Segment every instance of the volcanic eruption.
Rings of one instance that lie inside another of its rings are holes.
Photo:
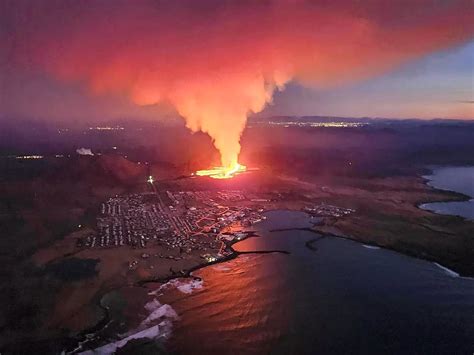
[[[211,169],[203,170],[198,170],[195,175],[202,176],[207,176],[218,179],[225,179],[234,177],[235,175],[246,171],[246,166],[243,166],[237,162],[227,168],[226,166],[219,167],[215,167]]]
[[[19,0],[2,2],[3,23],[6,30],[0,33],[2,45],[13,64],[48,73],[60,81],[85,83],[96,94],[109,93],[129,96],[137,105],[153,105],[164,102],[170,103],[184,119],[189,130],[207,132],[220,155],[220,167],[196,173],[219,178],[230,177],[246,168],[239,164],[240,139],[249,114],[262,111],[272,100],[273,92],[293,80],[308,86],[324,88],[370,77],[433,51],[457,45],[469,39],[474,31],[471,1],[438,2],[427,0],[409,2],[363,1],[349,5],[344,1],[310,1],[298,0],[242,1],[194,0],[166,1],[141,0],[135,1],[65,1],[35,2]]]

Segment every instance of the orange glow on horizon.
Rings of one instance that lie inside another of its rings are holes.
[[[249,114],[261,112],[272,100],[274,93],[292,82],[320,89],[351,83],[385,73],[400,65],[436,51],[454,47],[472,39],[474,30],[471,1],[441,2],[435,5],[432,0],[416,0],[407,5],[402,2],[359,1],[351,3],[343,0],[319,1],[274,0],[268,1],[231,1],[209,0],[155,1],[143,0],[114,2],[112,7],[108,1],[40,2],[17,0],[6,3],[9,18],[7,36],[0,36],[8,41],[2,48],[12,48],[7,54],[15,66],[42,71],[60,80],[87,84],[93,93],[125,95],[137,105],[170,104],[185,121],[190,131],[207,133],[221,156],[220,168],[210,169],[212,177],[228,178],[239,172],[238,157],[241,149],[240,141]]]

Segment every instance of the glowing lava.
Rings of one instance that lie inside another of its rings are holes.
[[[196,173],[197,176],[208,176],[212,178],[219,179],[228,179],[246,171],[247,170],[246,166],[242,165],[236,162],[233,166],[229,167],[215,167],[211,169],[205,170],[198,170]]]

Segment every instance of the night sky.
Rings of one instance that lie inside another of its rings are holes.
[[[471,22],[474,13],[471,1],[369,1],[359,2],[337,1],[270,1],[264,2],[234,1],[176,1],[90,1],[3,1],[1,20],[7,30],[1,32],[1,56],[0,119],[93,120],[108,120],[117,118],[164,119],[184,115],[191,129],[209,131],[203,115],[235,117],[257,112],[259,116],[292,115],[365,116],[399,118],[474,118],[473,99],[474,28]],[[230,109],[219,107],[219,102],[226,102]],[[196,113],[196,107],[205,107],[204,112]]]

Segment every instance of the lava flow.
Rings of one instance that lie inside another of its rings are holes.
[[[212,178],[219,179],[228,179],[246,171],[247,170],[246,166],[240,164],[236,162],[233,166],[229,167],[215,167],[211,169],[205,170],[198,170],[196,173],[197,176],[208,176]]]

